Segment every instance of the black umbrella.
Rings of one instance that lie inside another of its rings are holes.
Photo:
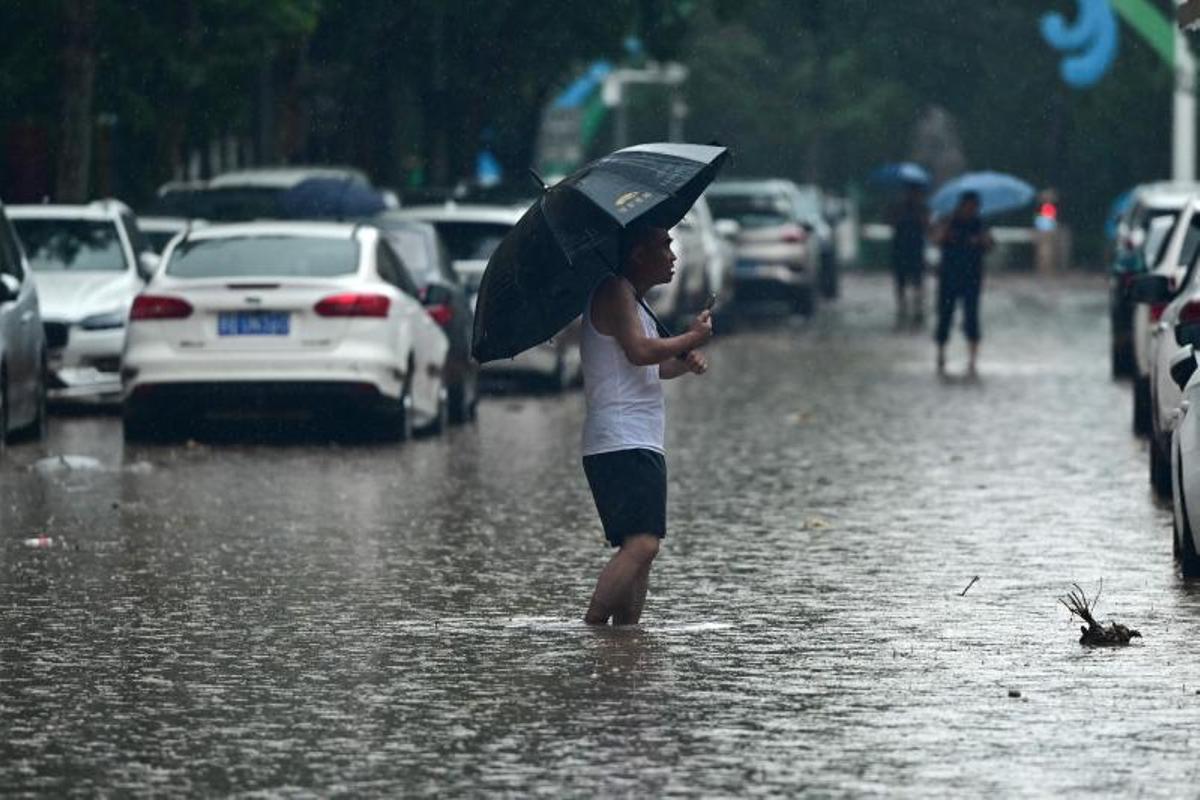
[[[729,153],[721,146],[662,143],[638,145],[620,150],[587,165],[545,191],[505,237],[490,258],[482,279],[476,303],[472,352],[479,363],[511,357],[552,337],[582,312],[585,301],[598,282],[617,269],[621,232],[635,224],[670,228],[683,217],[714,177]],[[660,324],[660,335],[667,335]]]

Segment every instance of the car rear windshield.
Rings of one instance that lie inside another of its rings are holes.
[[[718,219],[731,219],[736,221],[744,228],[758,228],[782,225],[793,221],[790,205],[785,197],[773,195],[731,195],[709,195],[708,200],[713,216]]]
[[[99,220],[49,219],[11,219],[23,244],[31,266],[35,272],[87,271],[108,272],[120,272],[126,270],[127,266],[116,225],[112,222]]]
[[[506,234],[511,230],[511,225],[501,223],[469,222],[436,222],[436,227],[443,240],[451,258],[455,260],[484,260],[488,259]]]
[[[175,249],[165,270],[168,275],[185,278],[269,277],[328,277],[352,274],[358,270],[359,246],[356,240],[298,236],[244,236],[224,238],[204,238],[182,242]]]

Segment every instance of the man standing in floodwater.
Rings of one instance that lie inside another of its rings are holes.
[[[712,335],[711,311],[702,311],[683,335],[660,339],[655,322],[639,301],[655,285],[668,283],[675,273],[670,234],[665,229],[648,227],[627,231],[621,243],[620,274],[605,278],[592,293],[583,312],[581,350],[587,412],[583,432],[583,467],[609,544],[617,550],[601,573],[584,620],[588,625],[637,624],[643,609],[651,566],[666,532],[665,406],[661,382],[689,373],[703,375],[708,363],[698,350]]]
[[[964,319],[963,330],[968,342],[968,359],[967,377],[977,378],[977,361],[981,332],[979,320],[979,308],[983,277],[983,255],[993,246],[993,240],[980,215],[980,198],[977,192],[967,190],[961,196],[949,219],[940,225],[936,237],[942,253],[939,269],[938,304],[938,316],[935,337],[937,344],[937,370],[939,375],[945,375],[945,350],[956,305],[961,301]]]
[[[891,257],[897,305],[896,328],[900,330],[911,327],[920,329],[924,323],[924,277],[926,234],[929,223],[929,211],[924,199],[924,185],[915,183],[905,183],[903,196],[892,210],[891,219],[893,228]],[[912,291],[911,317],[908,296],[910,287]]]

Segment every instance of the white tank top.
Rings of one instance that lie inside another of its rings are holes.
[[[591,314],[594,290],[582,314],[581,355],[587,413],[583,427],[582,450],[584,456],[641,447],[664,454],[665,422],[665,406],[658,365],[639,367],[630,362],[615,337],[602,334],[592,325]],[[636,309],[647,336],[658,337],[657,329],[651,317],[639,304]]]

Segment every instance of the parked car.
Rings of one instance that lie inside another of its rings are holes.
[[[444,204],[403,208],[387,215],[399,219],[418,220],[433,224],[450,256],[453,267],[465,286],[473,308],[480,281],[489,258],[502,239],[524,214],[525,207],[464,204],[449,202]],[[482,366],[482,371],[486,374],[534,380],[553,391],[561,391],[579,380],[582,368],[579,351],[580,323],[577,318],[554,338],[511,359],[491,362]]]
[[[128,312],[134,298],[160,261],[141,231],[132,212],[123,204],[110,200],[81,205],[16,205],[9,208],[10,218],[24,247],[37,287],[48,352],[50,400],[116,400],[120,393],[120,358],[124,342]]]
[[[459,423],[474,418],[479,397],[478,363],[470,356],[473,327],[472,305],[462,282],[453,269],[448,253],[432,224],[396,217],[390,212],[373,218],[372,223],[379,227],[402,261],[416,284],[429,313],[447,335],[449,346],[445,376],[448,392],[451,422]]]
[[[739,304],[764,300],[788,302],[795,311],[808,315],[814,313],[816,301],[816,278],[819,261],[819,248],[798,214],[794,200],[795,184],[782,180],[719,181],[708,188],[707,197],[714,217],[719,221],[727,221],[725,231],[735,242],[734,298]]]
[[[341,412],[352,422],[367,416],[381,434],[405,440],[417,425],[440,431],[448,420],[448,400],[444,380],[448,339],[421,304],[418,287],[378,228],[359,224],[265,222],[234,225],[216,225],[191,231],[168,248],[164,265],[133,303],[122,372],[125,434],[130,440],[163,436],[213,410],[253,408],[269,411]]]
[[[138,226],[153,250],[161,255],[166,247],[175,236],[196,227],[205,225],[207,221],[177,217],[151,216],[137,216],[137,222]]]
[[[827,215],[828,204],[821,189],[813,184],[796,185],[793,198],[797,214],[816,241],[818,252],[817,282],[822,298],[835,299],[840,293],[839,267],[834,229]]]
[[[207,181],[171,182],[160,187],[152,209],[154,214],[226,222],[292,219],[310,215],[297,215],[288,208],[287,194],[309,181],[323,181],[342,185],[348,194],[366,192],[376,195],[382,203],[394,202],[394,194],[375,190],[366,174],[354,168],[335,166],[289,166],[241,169],[220,174]],[[319,215],[324,218],[343,216],[356,217],[365,212],[349,208],[341,215],[334,206],[330,212]]]
[[[25,255],[9,222],[4,207],[0,204],[0,452],[13,434],[25,434],[39,439],[45,436],[47,387],[46,382],[47,349],[40,316],[38,295]]]
[[[1200,248],[1200,195],[1188,201],[1180,213],[1149,275],[1164,277],[1166,289],[1145,290],[1157,282],[1145,281],[1146,275],[1138,277],[1131,286],[1135,302],[1132,329],[1135,369],[1133,385],[1133,431],[1139,435],[1149,435],[1152,429],[1151,369],[1154,332],[1167,305],[1182,288],[1188,267]]]
[[[1189,339],[1197,340],[1194,330],[1179,337],[1186,345],[1173,358],[1172,378],[1181,389],[1181,400],[1176,423],[1173,428],[1170,449],[1170,472],[1173,500],[1173,549],[1184,577],[1200,577],[1200,553],[1197,549],[1196,529],[1192,520],[1200,520],[1200,373],[1197,369],[1196,353],[1193,344],[1185,342]]]
[[[1157,182],[1138,186],[1132,191],[1129,206],[1117,222],[1113,261],[1111,265],[1109,298],[1111,335],[1110,358],[1113,377],[1133,376],[1136,371],[1133,335],[1134,304],[1130,291],[1134,279],[1156,263],[1175,219],[1189,198],[1200,189],[1200,184]]]
[[[685,327],[691,316],[706,306],[710,294],[717,298],[714,307],[719,311],[729,301],[732,291],[731,275],[733,266],[732,247],[717,231],[707,200],[702,195],[677,225],[670,230],[672,249],[676,256],[675,277],[670,283],[655,287],[647,294],[647,301],[656,315],[670,327]]]

